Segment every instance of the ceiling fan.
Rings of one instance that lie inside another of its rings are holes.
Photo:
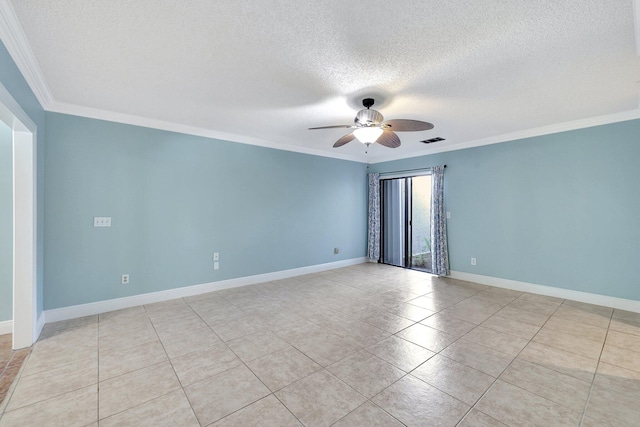
[[[361,102],[365,108],[359,111],[354,119],[355,125],[339,125],[308,128],[311,130],[337,128],[347,128],[356,129],[351,133],[347,134],[336,141],[333,146],[335,148],[342,146],[357,138],[359,141],[368,146],[375,142],[390,148],[396,148],[401,145],[401,141],[395,131],[421,131],[433,129],[434,125],[430,123],[416,120],[400,119],[388,120],[383,122],[384,118],[381,113],[370,108],[374,103],[374,99],[370,98],[366,98]]]

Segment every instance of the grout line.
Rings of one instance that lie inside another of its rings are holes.
[[[101,323],[100,314],[97,317],[97,334],[96,338],[97,342],[96,343],[97,356],[96,389],[96,415],[97,416],[96,421],[98,424],[100,420],[100,333]]]
[[[284,387],[287,387],[300,381],[318,372],[323,371],[336,378],[341,382],[362,396],[366,400],[362,404],[355,408],[354,410],[358,408],[363,404],[367,402],[371,402],[373,404],[377,407],[380,407],[377,405],[368,398],[360,393],[351,386],[335,375],[328,370],[326,366],[318,365],[322,368],[298,379]],[[250,370],[257,379],[261,381],[265,388],[271,392],[270,395],[273,395],[292,415],[292,416],[302,424],[298,417],[297,418],[288,407],[281,400],[274,392],[272,392],[247,364],[235,353],[235,351],[227,345],[230,351],[234,353],[241,361],[244,364],[246,368]],[[317,364],[317,362],[303,351],[294,345],[283,339],[287,344],[298,351],[306,357],[313,361]],[[332,362],[332,364],[337,363],[342,360],[362,350],[366,351],[364,347],[359,347],[355,351],[336,361]],[[225,416],[224,418],[247,407],[256,402],[252,402],[247,405]],[[333,334],[342,339],[347,338],[333,332],[329,330],[329,332]],[[398,381],[402,378],[408,374],[406,372],[402,377],[395,381],[391,384],[389,386]],[[325,328],[325,327],[310,321],[314,325]],[[353,411],[350,411],[342,417],[340,419],[345,417]],[[276,333],[272,329],[268,329],[272,333]],[[336,311],[328,307],[326,307],[331,311]],[[397,419],[390,414],[389,414],[392,418]],[[238,310],[243,308],[238,306]],[[264,399],[268,395],[258,400]],[[349,286],[344,284],[340,284],[344,286]],[[281,340],[282,338],[276,334]],[[266,355],[273,354],[273,352]],[[382,409],[384,412],[384,408],[379,408]],[[375,358],[376,356],[372,354]],[[308,319],[304,319],[308,321]],[[335,421],[338,422],[339,420]]]
[[[2,399],[0,401],[0,415],[3,416],[14,393],[17,386],[18,382],[22,376],[27,363],[31,356],[34,345],[28,348],[28,354],[24,357],[22,361],[19,369]],[[11,350],[13,352],[9,361],[7,364],[7,368],[15,356],[15,351]],[[27,349],[16,350],[21,351]]]
[[[136,372],[154,366],[164,364],[167,360],[170,364],[185,396],[186,394],[172,364],[170,359],[159,336],[151,319],[148,315],[145,305],[142,305],[148,320],[154,330],[157,339],[160,343],[167,357],[166,361],[162,361],[155,363],[136,369],[119,374],[103,380],[101,381],[106,381]],[[142,402],[118,412],[111,414],[107,417],[105,419],[127,411],[131,409],[135,408],[172,393],[179,389],[175,389],[146,401]],[[98,416],[99,417],[99,394],[98,394]],[[99,373],[100,369],[98,363],[98,380],[99,378]],[[100,381],[98,381],[98,393],[99,393],[99,387]],[[98,329],[98,343],[100,338]],[[99,343],[98,345],[98,359],[99,357]],[[98,423],[101,419],[98,418]]]
[[[207,378],[210,378],[229,371],[230,370],[243,365],[258,379],[269,392],[269,394],[249,403],[243,407],[239,408],[217,420],[213,421],[213,423],[217,422],[251,405],[272,395],[279,401],[281,401],[251,369],[244,360],[241,359],[238,355],[213,329],[190,305],[187,301],[183,301],[209,328],[220,340],[219,344],[225,345],[227,349],[235,355],[242,364],[238,365],[217,373]],[[183,392],[189,404],[194,417],[200,422],[194,409],[193,405],[180,380],[176,372],[172,362],[165,350],[165,353],[180,384]],[[302,424],[294,414],[290,411],[288,407],[281,402],[286,409]],[[238,309],[241,310],[241,308],[232,303],[222,296],[223,299],[231,304]],[[164,344],[162,344],[162,340],[158,337],[162,345],[164,350]],[[155,331],[155,325],[151,322],[153,326]]]
[[[615,310],[612,310],[607,328],[607,332],[606,332],[598,358],[598,362],[592,379],[587,397],[585,401],[580,421],[580,425],[582,425],[586,416],[586,412],[594,386],[596,378],[598,374],[598,369],[600,365],[601,361],[602,353],[603,355],[604,350],[610,329],[611,323]]]
[[[149,315],[146,305],[143,305],[145,313],[155,333],[157,338],[161,345],[173,372],[177,381],[180,386],[180,389],[184,395],[197,422],[200,423],[200,422],[194,409],[193,410],[193,405],[187,394],[181,381],[174,367],[171,359],[168,354],[164,344],[157,331],[156,326]],[[195,312],[191,306],[186,303],[181,297],[180,299],[192,310],[195,314]]]
[[[247,369],[256,377],[269,393],[259,399],[257,399],[213,422],[216,422],[240,411],[255,403],[272,395],[280,402],[298,422],[302,423],[275,393],[284,388],[303,380],[316,373],[323,371],[335,378],[365,399],[365,402],[348,412],[337,421],[346,417],[354,411],[366,403],[369,402],[382,410],[394,419],[398,419],[377,404],[372,399],[406,377],[433,358],[436,354],[445,357],[442,353],[445,349],[461,340],[466,336],[483,324],[486,319],[482,323],[477,324],[470,330],[458,337],[452,342],[443,348],[436,352],[407,340],[406,341],[430,351],[433,355],[426,360],[407,372],[401,369],[402,375],[397,379],[385,387],[379,392],[370,398],[368,398],[360,393],[353,387],[327,369],[328,367],[349,357],[360,351],[364,351],[385,362],[397,368],[394,364],[386,361],[370,351],[368,349],[389,338],[394,337],[405,340],[401,337],[397,336],[398,333],[412,327],[428,318],[436,315],[464,301],[471,299],[481,293],[493,287],[485,285],[483,289],[476,291],[453,304],[433,313],[419,321],[409,319],[412,323],[411,325],[394,333],[384,332],[390,334],[371,345],[363,345],[349,336],[339,334],[326,326],[322,326],[317,319],[315,322],[310,320],[303,315],[298,314],[297,310],[290,313],[303,318],[305,321],[317,326],[341,339],[354,341],[357,345],[352,352],[326,366],[320,365],[320,369],[298,379],[292,383],[275,391],[271,391],[255,372],[249,367],[248,363],[241,359],[235,351],[229,346],[228,341],[223,340],[220,335],[216,333],[212,326],[208,324],[198,312],[183,298],[178,298],[183,304],[187,305],[193,314],[207,325],[208,329],[220,340],[213,345],[224,344],[227,349],[239,359],[241,364],[217,373],[215,375],[221,374],[237,367],[243,366]],[[303,305],[300,298],[312,298],[314,304],[321,306],[323,311],[326,311],[329,316],[333,313],[349,313],[349,304],[364,304],[366,309],[366,301],[379,296],[384,293],[399,289],[407,289],[411,285],[404,284],[401,286],[395,286],[372,294],[358,293],[357,297],[354,294],[354,301],[350,301],[346,304],[342,304],[332,298],[325,292],[332,292],[332,284],[327,284],[328,288],[320,288],[319,294],[313,293],[314,296],[310,297],[303,292],[295,292],[300,290],[305,291],[313,291],[315,284],[313,281],[314,278],[322,279],[324,286],[324,281],[333,283],[346,290],[346,288],[361,289],[334,279],[331,274],[327,273],[321,276],[317,275],[312,275],[306,280],[302,280],[298,283],[304,286],[299,289],[293,286],[284,286],[279,289],[285,292],[285,295],[278,294],[277,298],[270,297],[268,292],[259,292],[258,288],[254,289],[247,288],[240,292],[228,292],[226,296],[241,296],[234,298],[235,304],[221,294],[219,298],[228,303],[236,309],[246,314],[238,318],[228,320],[233,321],[240,319],[245,319],[252,315],[257,316],[257,314],[252,314],[251,309],[247,310],[247,307],[260,307],[260,304],[254,300],[254,296],[258,297],[258,301],[262,299],[266,299],[265,303],[273,302],[274,306],[269,310],[278,310],[284,306],[288,307],[287,312],[289,307],[309,307],[309,304]],[[524,350],[542,330],[567,300],[563,300],[548,317],[542,326],[534,325],[539,328],[536,333],[530,338],[525,346],[517,352],[517,353],[500,373],[485,390],[475,402],[473,405],[469,405],[454,396],[423,380],[412,375],[415,378],[451,397],[461,402],[470,407],[458,422],[458,425],[463,421],[494,386],[501,377],[512,365],[520,356]],[[160,343],[167,359],[179,384],[183,394],[186,398],[188,403],[195,418],[197,419],[197,415],[181,381],[178,376],[172,361],[167,352],[165,345],[160,337],[157,327],[151,317],[146,305],[142,305],[146,319],[154,330],[156,338]],[[96,386],[98,395],[97,410],[97,414],[98,422],[100,419],[100,353],[101,344],[100,331],[104,321],[98,315],[97,328],[97,361],[98,365],[97,380]],[[602,355],[611,324],[614,311],[612,310],[609,320],[609,324],[605,335],[605,339],[600,350],[600,354],[596,368],[596,371],[592,377],[588,395],[582,411],[581,424],[584,420],[585,416],[592,390],[593,390],[597,373],[597,368],[601,364],[600,359]],[[315,362],[314,358],[311,358],[304,352],[288,341],[276,334],[276,328],[267,327],[258,331],[254,331],[239,338],[263,331],[267,331],[287,343],[287,344]],[[384,306],[371,306],[371,311],[372,315],[378,315],[386,313],[392,313]],[[117,413],[121,413],[145,404],[166,395],[177,391],[177,388],[167,393],[123,410]],[[363,269],[357,269],[357,273],[361,278],[365,273],[370,275],[366,277],[374,277],[381,280],[388,280],[382,275],[374,275],[367,272]],[[501,308],[489,316],[489,318],[496,316],[498,312],[512,303],[517,300],[519,296],[512,301]],[[362,322],[365,326],[370,324],[358,317],[362,313],[357,311],[358,315],[354,321]],[[346,327],[344,331],[351,331],[351,326],[343,320],[339,322]],[[18,379],[30,356],[30,353],[25,359],[18,375]],[[517,337],[523,339],[522,337],[490,328],[490,329],[499,333]],[[284,349],[276,350],[260,357],[264,357]],[[542,366],[563,375],[567,375],[554,369]],[[474,345],[491,348],[482,344],[473,342]],[[413,299],[435,292],[432,290]],[[472,369],[477,369],[460,362],[454,361]],[[432,328],[440,333],[449,334],[448,332],[439,330]],[[156,364],[153,364],[136,370],[145,369]],[[538,396],[549,401],[554,402],[544,396]],[[452,284],[445,282],[445,289]],[[200,349],[192,350],[190,346],[190,348],[187,354]],[[397,303],[399,305],[403,303],[407,304],[409,302],[405,301]],[[125,375],[135,371],[122,373],[121,375]],[[527,390],[522,389],[534,395],[538,395]],[[520,295],[529,294],[520,291]],[[164,365],[165,361],[156,363]],[[340,280],[348,281],[347,277]],[[488,298],[488,302],[495,302]],[[206,377],[198,381],[204,380],[210,377]],[[316,300],[322,301],[316,304]],[[371,326],[383,330],[374,325]],[[495,304],[502,305],[502,302]],[[528,362],[541,366],[533,362]],[[564,405],[558,404],[559,405],[566,408]],[[167,309],[163,308],[161,312]],[[505,353],[506,355],[511,356],[510,354]],[[14,384],[17,384],[17,378]],[[115,413],[108,416],[116,415]],[[324,296],[322,291],[325,291]],[[339,296],[334,299],[339,299]],[[227,320],[222,321],[227,323]],[[288,326],[281,329],[286,329]],[[398,316],[403,318],[405,316]],[[415,306],[419,308],[423,307]],[[514,385],[519,388],[521,387]]]
[[[214,423],[218,421],[228,417],[237,412],[238,412],[251,405],[270,396],[272,396],[279,401],[288,412],[301,424],[303,423],[295,415],[266,384],[262,380],[238,354],[223,340],[218,336],[221,340],[221,341],[227,348],[230,351],[235,355],[244,367],[250,371],[262,384],[269,393],[265,396],[255,401],[251,402],[244,406],[226,415],[218,420],[214,421]],[[299,349],[285,340],[278,336],[275,332],[270,329],[267,330],[270,332],[280,339],[281,339],[293,348],[299,351],[306,357],[309,357]],[[301,381],[300,380],[309,376],[323,369],[325,369],[322,366],[321,369],[313,372],[293,382]],[[242,310],[242,308],[225,299],[227,301],[239,310]],[[264,355],[260,357],[263,357],[267,356],[282,350],[277,350],[275,351]],[[254,333],[261,331],[256,331],[249,334]],[[314,359],[309,358],[310,360]],[[203,321],[205,320],[201,318]],[[227,372],[227,370],[223,372]]]
[[[518,353],[512,360],[501,372],[495,379],[492,383],[481,395],[471,407],[469,410],[461,419],[456,425],[459,425],[470,413],[478,404],[488,393],[494,386],[500,378],[511,366],[524,350],[533,340],[537,334],[541,331],[544,326],[553,315],[559,308],[562,303],[561,303],[548,318],[545,322],[536,333],[532,337],[529,341]],[[537,396],[537,395],[525,389],[518,387],[525,391]],[[484,414],[486,415],[494,419],[490,414]],[[541,396],[538,396],[547,400],[550,400]]]

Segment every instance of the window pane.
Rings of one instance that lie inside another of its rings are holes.
[[[431,271],[430,219],[431,189],[431,175],[412,177],[412,186],[411,197],[412,201],[411,236],[412,247],[411,268],[413,268],[427,271]]]

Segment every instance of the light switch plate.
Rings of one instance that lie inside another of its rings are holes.
[[[111,217],[94,217],[94,227],[111,227]]]

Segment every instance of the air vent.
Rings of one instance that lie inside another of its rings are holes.
[[[426,144],[434,143],[435,142],[444,141],[445,139],[440,137],[437,137],[426,140],[425,140],[420,141]]]

